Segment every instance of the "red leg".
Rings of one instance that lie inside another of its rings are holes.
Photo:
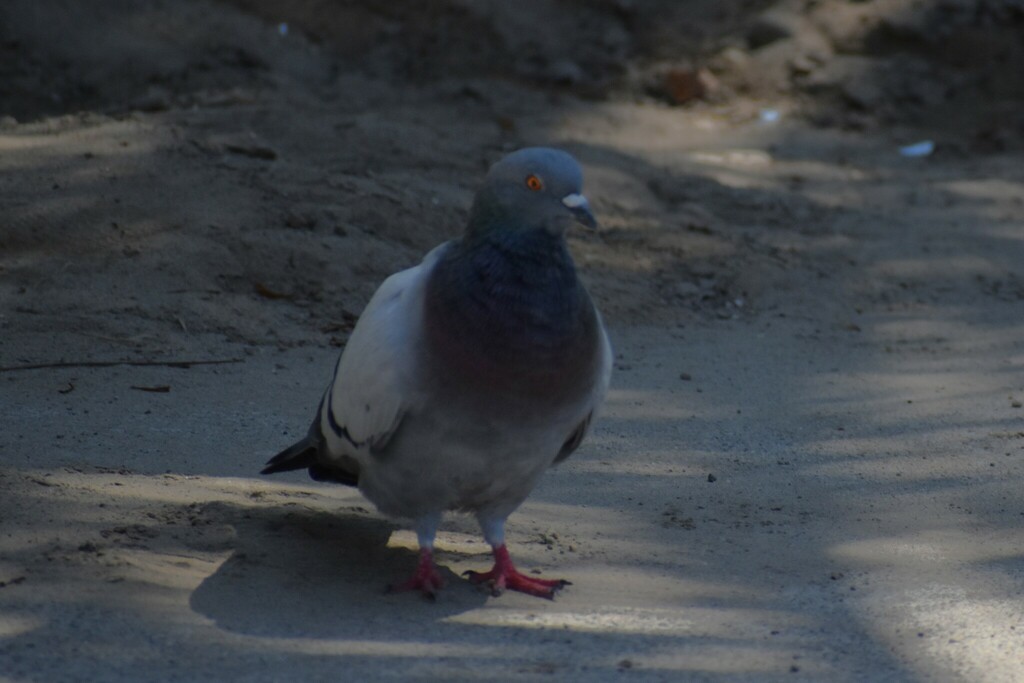
[[[428,548],[421,548],[417,567],[412,577],[406,581],[398,584],[393,584],[388,587],[388,592],[401,592],[419,589],[426,598],[433,599],[437,590],[441,589],[444,583],[434,564],[432,549]]]
[[[564,580],[550,580],[536,578],[522,574],[517,570],[512,562],[506,546],[503,544],[494,548],[495,566],[489,571],[485,573],[470,571],[464,573],[472,583],[477,584],[485,583],[490,584],[492,595],[496,596],[501,594],[505,589],[512,590],[543,598],[553,599],[556,591],[571,584]]]

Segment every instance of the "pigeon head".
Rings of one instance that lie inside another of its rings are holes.
[[[488,233],[495,230],[514,231],[527,231],[541,229],[560,236],[575,222],[594,229],[597,224],[586,198],[582,193],[582,172],[576,160],[566,152],[557,149],[536,147],[521,149],[506,156],[492,166],[475,198],[470,217],[468,234]]]

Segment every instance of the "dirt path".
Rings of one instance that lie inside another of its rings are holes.
[[[903,158],[896,149],[921,133],[899,125],[856,133],[812,126],[791,112],[795,101],[738,99],[685,110],[646,100],[583,100],[476,73],[415,84],[341,70],[321,45],[225,6],[189,3],[173,24],[143,13],[116,17],[157,37],[135,46],[141,74],[152,62],[167,68],[163,81],[115,97],[140,98],[128,109],[0,123],[0,183],[5,203],[0,247],[0,681],[133,680],[881,680],[1016,681],[1024,677],[1024,271],[1024,154],[1014,148],[983,155],[946,143],[926,158]],[[450,585],[435,604],[381,590],[413,563],[414,537],[376,514],[355,492],[293,478],[257,479],[261,462],[303,430],[340,346],[377,282],[458,231],[480,173],[506,149],[539,143],[565,146],[582,160],[602,232],[573,238],[572,250],[612,329],[618,364],[607,411],[581,452],[551,474],[510,522],[509,541],[524,567],[574,581],[555,603],[513,594],[491,599],[457,577],[489,563],[471,520],[452,518],[437,542]],[[219,365],[8,368],[37,363],[226,360]],[[103,54],[85,56],[76,68],[105,63]],[[763,122],[761,109],[779,110],[781,121]]]

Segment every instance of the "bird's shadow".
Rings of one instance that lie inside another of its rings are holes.
[[[202,515],[212,523],[227,524],[236,531],[230,546],[232,554],[191,593],[190,607],[227,631],[256,636],[322,638],[374,637],[378,622],[373,616],[387,610],[401,610],[410,628],[477,608],[485,602],[488,596],[444,567],[444,557],[439,555],[439,569],[447,585],[433,601],[413,592],[389,594],[386,585],[409,577],[416,565],[416,552],[406,548],[388,547],[388,540],[397,526],[358,507],[328,513],[296,505],[271,508],[249,508],[219,502],[206,505]]]

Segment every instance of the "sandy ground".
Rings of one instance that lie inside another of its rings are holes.
[[[0,681],[399,680],[1020,681],[1024,675],[1024,156],[1011,118],[970,130],[926,129],[902,108],[876,117],[821,93],[822,75],[805,90],[745,90],[722,71],[719,98],[680,108],[635,90],[659,66],[604,81],[599,61],[560,62],[559,23],[531,48],[515,25],[454,46],[472,53],[493,41],[546,55],[490,74],[493,55],[452,65],[412,38],[423,59],[396,76],[396,52],[366,47],[328,21],[316,37],[317,3],[301,3],[285,36],[263,2],[109,2],[84,10],[75,3],[9,3],[2,49],[22,61],[5,63],[0,132]],[[457,576],[490,563],[471,519],[452,517],[437,541],[450,584],[435,603],[382,590],[413,567],[415,538],[348,489],[315,484],[299,475],[259,479],[261,463],[303,432],[353,321],[380,280],[460,230],[476,181],[504,151],[529,144],[558,144],[579,156],[603,231],[571,238],[577,261],[609,323],[618,361],[606,412],[582,450],[550,474],[510,523],[509,544],[523,567],[574,582],[553,603],[512,593],[494,599]],[[649,21],[615,22],[588,8],[590,42],[648,64],[629,45],[658,35]],[[453,2],[438,20],[451,32],[480,18]],[[903,158],[896,149],[928,136],[940,142],[928,158]],[[392,38],[395,18],[346,9]],[[740,9],[703,25],[711,35],[743,21]],[[808,28],[786,48],[820,44]],[[1019,112],[997,98],[978,112]],[[771,75],[776,54],[749,57]],[[595,3],[616,18],[629,3]]]

